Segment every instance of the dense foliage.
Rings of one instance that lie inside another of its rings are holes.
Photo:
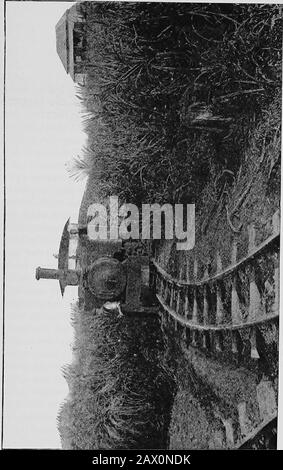
[[[147,320],[140,318],[118,318],[114,315],[99,311],[87,312],[75,305],[73,309],[73,322],[75,337],[73,346],[74,360],[72,365],[65,367],[63,372],[68,383],[70,391],[68,399],[62,406],[58,420],[58,425],[62,440],[63,448],[74,449],[117,449],[140,448],[165,448],[166,444],[173,387],[174,383],[167,367],[164,366],[163,353],[164,346],[160,331],[157,316]]]
[[[118,194],[130,202],[157,201],[195,200],[209,178],[224,168],[237,169],[254,126],[281,86],[281,41],[282,29],[280,5],[163,3],[85,2],[87,37],[86,85],[78,91],[85,111],[85,127],[90,140],[83,156],[77,160],[77,169],[91,175],[92,182],[96,177],[103,194]]]

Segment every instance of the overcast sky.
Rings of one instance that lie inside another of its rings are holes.
[[[63,226],[70,215],[75,222],[85,183],[79,184],[70,179],[64,164],[80,152],[85,140],[85,135],[82,131],[79,100],[75,96],[75,85],[66,73],[56,53],[55,36],[55,25],[62,15],[74,2],[7,2],[7,9],[6,139],[7,214],[6,225],[6,295],[5,388],[4,447],[59,448],[61,442],[55,425],[59,405],[69,392],[61,373],[62,365],[71,361],[70,344],[72,340],[72,329],[70,325],[70,302],[77,299],[77,288],[68,287],[62,301],[58,281],[47,280],[35,281],[35,270],[37,266],[56,267],[57,260],[53,258],[53,253],[57,253]]]

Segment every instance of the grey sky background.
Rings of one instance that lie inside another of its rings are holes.
[[[82,131],[79,100],[75,96],[75,85],[66,73],[56,53],[55,36],[55,25],[62,15],[74,2],[7,2],[7,13],[6,137],[6,176],[7,180],[6,257],[5,378],[4,447],[57,448],[61,446],[55,423],[59,405],[69,392],[61,373],[62,365],[71,361],[70,344],[72,340],[72,329],[70,325],[70,303],[77,299],[77,288],[66,288],[66,297],[62,300],[57,281],[35,280],[35,270],[37,266],[56,267],[57,260],[53,256],[58,250],[63,227],[69,215],[75,222],[85,183],[77,183],[69,177],[64,164],[80,152],[86,138]]]

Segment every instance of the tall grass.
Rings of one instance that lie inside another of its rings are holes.
[[[73,347],[74,359],[72,365],[65,367],[63,371],[70,390],[68,400],[62,405],[58,419],[58,425],[62,440],[63,448],[74,449],[117,449],[140,448],[165,448],[174,381],[170,372],[164,364],[163,354],[164,346],[161,336],[157,317],[145,320],[139,318],[119,319],[111,314],[99,311],[85,312],[75,304],[72,311],[75,338]]]
[[[109,2],[105,3],[85,2],[87,30],[86,86],[77,90],[85,111],[85,128],[88,135],[88,145],[84,156],[91,178],[101,182],[103,194],[119,194],[121,198],[136,202],[196,199],[213,172],[223,168],[238,169],[250,132],[281,86],[281,45],[282,25],[280,5],[192,4]]]

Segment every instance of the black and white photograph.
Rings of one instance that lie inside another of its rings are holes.
[[[93,451],[88,462],[93,465],[166,464],[189,464],[190,451],[283,450],[282,377],[279,368],[282,345],[280,279],[282,70],[282,3],[218,3],[138,1],[4,1],[3,6],[2,88],[1,201],[2,273],[1,450],[36,450]],[[129,461],[127,450],[136,453]]]

